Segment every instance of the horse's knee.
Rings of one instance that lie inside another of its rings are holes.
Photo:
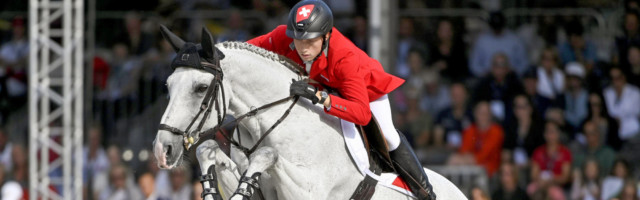
[[[274,148],[270,147],[262,147],[258,149],[251,155],[251,162],[265,162],[265,164],[271,165],[275,163],[277,160],[278,156],[277,152]]]
[[[216,141],[211,140],[207,140],[203,142],[196,148],[196,155],[197,159],[201,162],[205,160],[211,160],[215,159],[215,150],[220,148]]]

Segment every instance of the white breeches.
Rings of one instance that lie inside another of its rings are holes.
[[[391,151],[395,150],[400,144],[400,138],[398,133],[394,125],[392,119],[392,115],[388,95],[385,95],[374,101],[370,102],[370,109],[373,115],[377,120],[385,138],[390,150]]]

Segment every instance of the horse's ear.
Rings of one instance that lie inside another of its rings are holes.
[[[201,40],[202,50],[203,50],[205,54],[204,56],[207,58],[213,59],[214,58],[215,48],[215,40],[209,30],[205,27],[203,27],[202,30],[202,42]]]
[[[184,46],[185,42],[180,38],[172,32],[165,26],[161,24],[160,26],[161,32],[161,33],[165,39],[169,42],[175,51],[177,52]]]

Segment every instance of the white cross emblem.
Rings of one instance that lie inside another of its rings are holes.
[[[311,11],[312,10],[306,9],[304,6],[301,11],[297,14],[302,15],[305,17],[309,16],[308,15]]]

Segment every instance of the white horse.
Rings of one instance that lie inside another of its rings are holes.
[[[213,140],[204,141],[195,151],[204,175],[211,166],[215,166],[222,192],[228,196],[238,189],[249,190],[247,183],[239,183],[243,171],[246,177],[260,176],[258,182],[266,199],[348,199],[353,193],[357,186],[364,178],[350,157],[341,132],[341,124],[338,118],[325,114],[321,108],[301,98],[292,109],[288,117],[268,135],[255,151],[247,158],[236,148],[232,148],[231,159],[224,154]],[[207,119],[204,115],[199,115],[206,92],[215,77],[212,73],[190,67],[177,67],[167,81],[170,101],[160,122],[179,130],[185,130],[192,121],[203,122],[202,130],[210,129],[219,124],[214,116],[223,111],[230,115],[237,117],[261,106],[289,96],[289,86],[292,79],[302,78],[290,69],[296,64],[273,53],[247,43],[229,42],[214,45],[212,35],[204,29],[200,53],[202,60],[215,60],[212,52],[221,52],[225,57],[219,61],[219,68],[224,75],[221,81],[221,87],[213,96],[225,106],[213,111]],[[240,130],[235,136],[242,135],[241,145],[248,148],[252,147],[289,107],[293,101],[288,101],[260,111],[254,116],[246,118],[238,123]],[[194,141],[174,132],[160,129],[154,141],[154,153],[161,168],[170,169],[180,164],[184,152],[183,143],[189,144]],[[460,190],[444,177],[425,168],[438,199],[467,199]],[[378,185],[372,199],[412,199],[412,197],[388,188]],[[163,27],[163,33],[177,52],[184,47],[185,42]],[[232,199],[243,199],[236,194]]]

